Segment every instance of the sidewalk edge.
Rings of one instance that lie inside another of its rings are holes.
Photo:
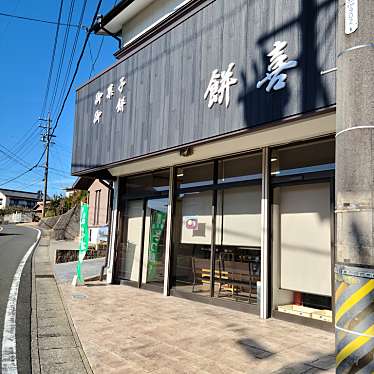
[[[36,288],[35,265],[35,254],[39,247],[40,241],[43,235],[43,230],[41,230],[42,234],[41,234],[37,244],[33,252],[31,260],[31,271],[32,275],[31,282],[31,370],[33,374],[37,374],[41,373],[39,351],[37,329],[38,329],[37,320],[37,310],[36,291],[35,293]]]

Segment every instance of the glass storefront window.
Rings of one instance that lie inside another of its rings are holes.
[[[314,142],[286,147],[278,149],[273,149],[271,153],[271,175],[274,177],[280,177],[290,175],[301,174],[324,171],[335,170],[335,143],[333,139],[328,139],[322,141]]]
[[[286,178],[273,178],[271,215],[272,219],[272,303],[275,310],[282,313],[288,313],[331,322],[332,318],[331,307],[332,282],[331,276],[333,229],[333,189],[332,185],[335,149],[333,140],[325,140],[276,150],[272,154],[272,163],[277,165],[278,176]],[[331,173],[319,174],[318,179],[293,178],[303,174],[322,171]]]
[[[258,180],[262,178],[262,158],[260,154],[253,155],[249,155],[232,158],[227,159],[219,161],[218,178],[218,183],[231,183],[249,181],[254,180]]]
[[[187,188],[200,187],[214,184],[213,183],[213,162],[206,163],[189,166],[186,166],[177,168],[176,179],[177,177],[177,188],[180,189]]]
[[[126,178],[125,193],[129,195],[139,194],[150,195],[161,193],[167,193],[169,189],[169,170],[163,170],[147,174],[132,176]]]
[[[177,178],[178,194],[175,205],[173,248],[174,287],[176,291],[209,297],[213,295],[220,299],[257,305],[257,287],[261,277],[261,200],[262,158],[259,153],[234,157],[189,167],[179,168]],[[213,217],[216,221],[214,238],[216,242],[212,243]],[[216,166],[218,172],[214,180],[213,171]],[[210,267],[214,263],[214,271]],[[211,216],[215,210],[216,216]],[[214,201],[217,206],[213,209]]]

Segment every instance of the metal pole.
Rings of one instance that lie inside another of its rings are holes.
[[[173,216],[174,212],[175,192],[175,167],[170,167],[169,176],[169,192],[168,203],[167,218],[166,231],[165,254],[165,262],[164,279],[164,283],[163,296],[169,296],[170,294],[171,283],[172,265],[171,266],[173,242],[172,244],[173,236]]]
[[[42,216],[45,217],[46,203],[47,192],[48,184],[48,177],[49,157],[49,152],[51,136],[50,137],[51,123],[50,113],[48,113],[47,125],[47,129],[46,154],[45,168],[44,179],[44,184],[43,205],[43,212]]]
[[[265,319],[269,317],[269,252],[269,183],[270,185],[269,159],[270,149],[267,147],[262,150],[262,188],[261,211],[261,281],[260,308],[260,318]]]
[[[336,179],[335,210],[336,214],[335,313],[336,353],[336,373],[354,373],[355,372],[370,373],[374,371],[374,227],[374,177],[374,64],[374,42],[373,38],[374,22],[374,4],[372,0],[339,0],[337,38],[337,111],[336,138]]]

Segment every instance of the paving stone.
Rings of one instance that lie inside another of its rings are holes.
[[[51,327],[59,325],[61,326],[62,324],[66,326],[66,327],[70,327],[66,318],[60,318],[62,317],[56,318],[56,317],[54,318],[40,319],[38,322],[38,327],[41,328],[47,327]]]
[[[76,348],[76,344],[74,339],[72,335],[68,336],[48,337],[39,337],[38,341],[39,347],[40,350],[44,350],[62,348]]]
[[[71,336],[72,334],[70,326],[67,324],[66,320],[60,320],[62,321],[58,324],[51,326],[38,327],[38,337],[50,337],[67,336]]]
[[[41,350],[40,354],[41,374],[88,374],[83,364],[82,359],[77,349],[73,348],[67,348],[65,349],[59,349]]]

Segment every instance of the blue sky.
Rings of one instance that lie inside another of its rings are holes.
[[[8,188],[35,191],[42,189],[44,169],[39,168],[10,183],[3,183],[22,173],[38,161],[43,151],[43,144],[40,139],[41,130],[37,121],[41,114],[51,60],[56,25],[39,23],[0,16],[0,79],[1,83],[0,112],[1,117],[0,126],[0,188]],[[76,178],[70,176],[71,153],[74,122],[75,90],[79,85],[89,79],[93,61],[97,58],[94,68],[93,76],[115,61],[113,54],[118,46],[116,41],[109,37],[91,35],[79,72],[55,133],[56,137],[50,153],[49,195],[63,193],[63,188],[71,185]],[[61,0],[14,0],[0,3],[0,12],[53,21],[57,20]],[[55,103],[51,107],[52,95],[54,90],[66,27],[61,25],[57,46],[54,67],[45,114],[51,109],[53,122],[61,106],[58,104],[77,28],[70,28],[67,41],[64,60],[56,93]],[[80,0],[63,0],[62,22],[66,23],[71,4],[74,3],[71,23],[77,25],[84,1]],[[84,16],[83,25],[90,25],[98,1],[88,0]],[[76,65],[76,61],[81,51],[85,34],[82,29],[79,39],[68,83]],[[104,14],[113,7],[115,0],[103,0],[100,13]],[[6,151],[7,157],[1,151]]]

